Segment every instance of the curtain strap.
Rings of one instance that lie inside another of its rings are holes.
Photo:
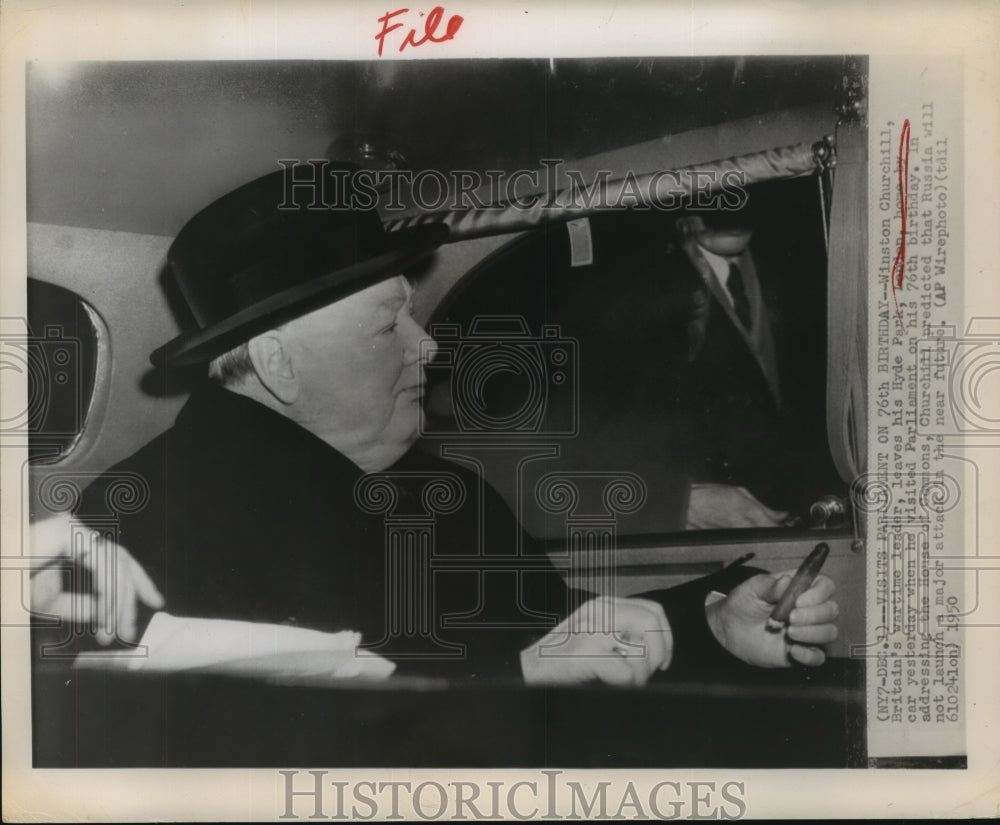
[[[837,156],[830,214],[828,265],[827,362],[827,430],[830,449],[838,473],[848,484],[864,472],[867,465],[868,429],[866,396],[868,307],[867,286],[867,227],[865,206],[867,202],[867,132],[861,119],[843,122],[838,125],[836,143]]]
[[[516,201],[482,209],[445,210],[385,221],[386,230],[397,231],[435,222],[443,222],[450,227],[449,242],[527,230],[551,223],[564,222],[609,210],[609,205],[632,206],[658,206],[665,209],[677,208],[697,192],[701,197],[766,181],[814,175],[823,170],[833,154],[828,139],[813,143],[803,143],[671,170],[664,170],[613,180],[600,180],[586,190],[571,188],[552,193],[539,193]]]

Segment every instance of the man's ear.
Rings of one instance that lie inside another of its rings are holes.
[[[300,388],[298,374],[287,343],[277,331],[272,330],[252,338],[248,343],[248,350],[251,362],[260,382],[275,399],[286,405],[291,405],[298,399]]]

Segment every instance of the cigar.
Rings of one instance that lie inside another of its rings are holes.
[[[823,565],[829,553],[829,546],[824,542],[820,542],[800,565],[788,587],[767,620],[766,626],[768,630],[775,632],[781,631],[787,626],[789,617],[795,605],[797,598],[810,587]]]

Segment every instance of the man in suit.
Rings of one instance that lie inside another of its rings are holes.
[[[549,394],[546,408],[555,422],[569,418],[566,404],[576,404],[578,431],[570,438],[557,433],[538,440],[559,445],[559,456],[526,465],[517,488],[502,467],[490,476],[508,500],[517,503],[524,525],[536,535],[559,536],[564,528],[559,520],[540,511],[531,495],[539,476],[554,470],[591,471],[628,469],[642,477],[648,492],[645,506],[621,520],[625,532],[655,533],[704,528],[773,527],[806,510],[817,497],[841,489],[825,447],[825,264],[812,192],[793,180],[764,195],[757,186],[746,208],[737,213],[698,212],[684,217],[651,209],[600,213],[570,227],[589,252],[578,258],[566,225],[546,225],[497,251],[464,277],[438,306],[433,320],[469,331],[474,320],[506,315],[521,318],[535,337],[548,325],[579,345],[577,395],[564,390]],[[430,370],[430,413],[449,421],[454,366]],[[495,419],[505,418],[504,401],[518,402],[524,393],[484,393],[482,402]],[[780,222],[762,220],[768,213],[781,216]]]
[[[822,268],[768,253],[767,245],[754,243],[761,209],[697,213],[677,219],[678,241],[668,254],[665,268],[668,278],[692,284],[692,313],[688,327],[688,359],[682,382],[689,433],[694,433],[693,493],[723,485],[736,488],[735,497],[753,497],[766,505],[755,510],[756,526],[781,523],[789,513],[802,514],[817,497],[840,488],[823,441],[821,424],[823,391],[822,314]],[[716,505],[711,512],[689,512],[689,526],[730,526],[719,522],[720,509]],[[798,238],[778,237],[778,251],[785,254]]]
[[[591,623],[608,601],[572,593],[493,491],[466,471],[411,450],[419,428],[424,367],[434,348],[411,314],[411,286],[399,273],[440,245],[447,231],[433,225],[389,237],[373,210],[312,208],[309,192],[289,209],[282,172],[258,179],[216,201],[189,221],[172,246],[167,264],[198,324],[153,354],[154,364],[205,365],[212,382],[194,392],[173,427],[114,468],[84,493],[80,517],[106,518],[112,501],[106,483],[127,474],[146,480],[149,501],[120,515],[120,540],[146,568],[163,595],[168,612],[361,632],[364,642],[409,671],[473,678],[496,674],[532,682],[576,682],[597,679],[617,684],[641,684],[658,671],[680,672],[688,661],[731,661],[769,667],[823,662],[822,644],[835,638],[833,583],[823,576],[800,599],[787,634],[769,633],[764,624],[790,577],[752,576],[706,608],[704,586],[612,600],[611,626]],[[422,525],[428,507],[436,511],[435,546],[403,545],[403,567],[386,537],[390,519],[413,516]],[[451,492],[426,492],[433,479],[443,479]],[[409,632],[400,633],[394,616],[415,621]],[[545,656],[542,648],[555,644],[571,655]]]

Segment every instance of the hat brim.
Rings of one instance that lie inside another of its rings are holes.
[[[183,333],[151,353],[150,360],[156,367],[179,367],[196,365],[215,358],[258,333],[398,274],[405,268],[429,254],[446,240],[449,232],[444,223],[433,223],[389,234],[388,243],[392,248],[376,256],[282,291],[244,309],[220,322],[199,330]]]

